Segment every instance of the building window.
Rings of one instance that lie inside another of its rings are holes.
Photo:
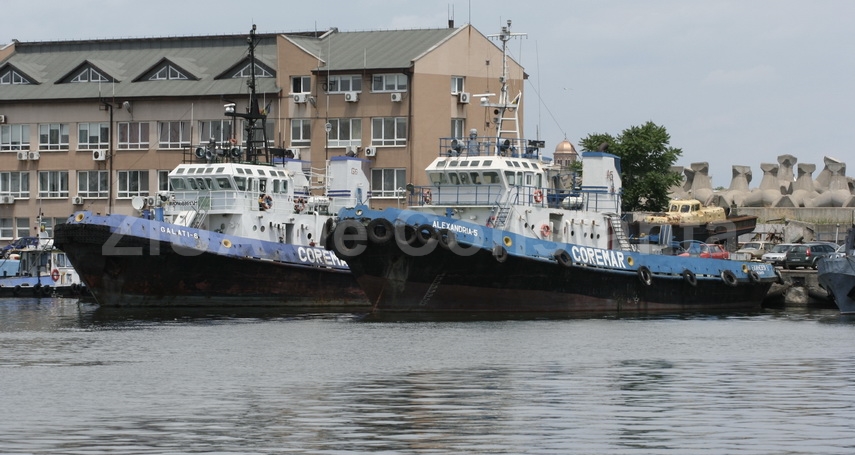
[[[148,196],[149,192],[148,171],[118,171],[118,181],[117,198],[131,198],[137,196]]]
[[[0,85],[26,85],[31,83],[27,78],[20,73],[10,68],[9,70],[0,74]]]
[[[362,79],[360,75],[334,75],[329,77],[327,85],[327,92],[332,93],[339,93],[355,91],[358,92],[362,91],[361,85]]]
[[[465,84],[464,85],[465,79],[461,76],[451,76],[451,93],[456,94],[464,92]]]
[[[468,136],[465,129],[465,119],[459,118],[451,118],[451,138],[464,138]]]
[[[25,171],[11,171],[9,172],[0,172],[0,193],[5,194],[9,194],[17,198],[29,198],[30,194],[29,193],[29,172]]]
[[[168,64],[157,70],[150,76],[148,80],[152,81],[171,80],[189,80],[188,76],[186,75],[179,69],[174,66]]]
[[[311,121],[308,119],[291,119],[291,146],[303,146],[310,145],[311,141]]]
[[[14,226],[14,220],[11,218],[0,218],[0,239],[7,240],[12,240],[15,233]]]
[[[52,238],[55,226],[65,223],[66,218],[54,217],[41,217],[41,225],[36,229],[39,230],[43,227],[48,237]],[[37,233],[33,235],[38,235]]]
[[[107,170],[100,170],[98,171],[79,171],[77,176],[78,180],[78,195],[85,198],[107,198],[109,195],[109,175]]]
[[[404,117],[389,117],[385,118],[372,118],[372,140],[371,145],[378,146],[397,146],[406,145],[407,139],[407,119]]]
[[[118,149],[148,149],[150,142],[150,122],[120,122],[118,125]]]
[[[0,150],[7,151],[26,150],[30,150],[30,128],[28,124],[13,124],[9,125],[0,125]]]
[[[406,185],[406,169],[390,168],[386,169],[378,168],[374,168],[371,174],[371,197],[403,197],[404,192],[403,189]]]
[[[68,181],[68,177],[69,171],[39,171],[39,188],[38,190],[40,198],[69,198]]]
[[[86,67],[79,73],[68,81],[74,83],[99,82],[109,82],[110,80],[95,69],[90,67]]]
[[[176,121],[172,122],[158,122],[159,132],[159,148],[168,149],[177,149],[190,146],[190,133],[189,122],[185,121]]]
[[[16,226],[16,230],[15,237],[17,238],[29,236],[31,235],[30,226],[30,219],[27,217],[20,217],[15,219]]]
[[[227,120],[212,120],[208,121],[199,121],[200,143],[207,143],[213,140],[217,144],[222,144],[232,138],[231,125],[231,121]]]
[[[329,133],[329,147],[361,146],[362,142],[361,133],[361,118],[342,118],[340,119],[330,119],[331,129]]]
[[[273,146],[274,130],[274,126],[273,122],[266,121],[263,123],[264,129],[264,133],[267,139],[268,146]],[[254,130],[250,133],[254,136],[250,138],[244,138],[244,140],[264,141],[263,140],[262,134],[261,130]],[[248,121],[242,119],[241,126],[241,130],[246,134]],[[260,122],[256,123],[256,127],[260,126]]]
[[[377,74],[373,76],[372,89],[373,92],[387,92],[406,91],[408,86],[407,81],[407,76],[404,74]]]
[[[39,146],[40,150],[68,150],[69,146],[69,128],[68,124],[39,124]]]
[[[275,76],[270,71],[257,63],[255,65],[255,78],[271,78]],[[240,70],[233,74],[232,78],[250,78],[252,66],[248,64]]]
[[[157,171],[157,183],[159,192],[169,192],[169,172],[171,171],[165,170],[161,170]]]
[[[311,76],[295,76],[291,78],[291,94],[307,93],[311,93]]]
[[[83,150],[106,149],[108,148],[109,136],[109,123],[78,123],[78,149]]]

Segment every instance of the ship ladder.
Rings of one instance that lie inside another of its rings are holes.
[[[620,246],[620,249],[628,251],[636,251],[635,245],[631,244],[623,228],[622,221],[617,213],[607,213],[610,225]]]

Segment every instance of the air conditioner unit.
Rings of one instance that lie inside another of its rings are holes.
[[[28,155],[28,159],[31,160],[35,161],[40,159],[40,152],[36,151],[30,151]]]
[[[107,154],[105,150],[94,150],[92,154],[92,159],[95,161],[104,161],[106,160],[106,156]]]
[[[7,120],[6,115],[0,115],[0,124],[5,124]]]
[[[25,161],[29,159],[29,153],[26,151],[18,151],[17,154],[17,159],[23,161]]]
[[[348,102],[357,102],[358,100],[358,92],[345,92],[345,100]]]
[[[364,150],[366,158],[367,157],[372,157],[376,156],[376,148],[374,147],[366,147]]]
[[[458,95],[458,102],[461,104],[468,104],[470,101],[470,93],[464,92],[459,92]]]
[[[304,93],[299,93],[293,95],[294,102],[298,104],[304,104],[308,101],[309,97],[309,95]]]
[[[391,101],[394,102],[401,102],[402,100],[402,93],[396,92],[392,93],[391,94]]]
[[[0,204],[13,204],[14,202],[14,196],[10,195],[3,195],[1,196],[0,197]]]
[[[83,197],[82,197],[78,195],[72,198],[72,204],[75,205],[82,205],[84,202]]]

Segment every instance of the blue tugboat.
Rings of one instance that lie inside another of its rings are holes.
[[[320,245],[330,231],[335,213],[343,207],[364,203],[368,198],[367,160],[346,156],[328,160],[323,197],[311,195],[311,179],[303,170],[307,164],[281,150],[269,150],[265,129],[266,114],[259,108],[254,78],[249,83],[251,92],[246,113],[238,113],[231,104],[225,110],[235,125],[244,122],[245,147],[233,143],[200,145],[185,162],[169,172],[170,191],[153,197],[137,197],[133,204],[140,216],[76,212],[55,228],[55,242],[66,254],[99,304],[109,306],[269,306],[343,308],[366,308],[366,299],[349,271],[348,265]],[[255,27],[249,36],[250,56],[254,68]]]
[[[758,310],[771,285],[782,278],[770,264],[640,252],[629,242],[621,215],[621,179],[620,158],[604,151],[583,153],[583,184],[562,189],[561,180],[540,155],[541,142],[522,140],[513,128],[503,129],[503,119],[515,122],[516,100],[509,102],[505,85],[497,103],[488,105],[499,120],[496,136],[440,139],[439,156],[425,169],[431,185],[408,188],[408,209],[373,210],[363,203],[340,211],[338,223],[324,244],[349,265],[375,312],[463,312],[467,313],[536,312],[619,312],[739,310]],[[504,44],[512,36],[508,26],[499,36]]]

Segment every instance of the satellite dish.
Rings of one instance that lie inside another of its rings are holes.
[[[146,200],[144,197],[140,196],[136,196],[132,198],[132,207],[136,210],[142,210],[145,204]]]

